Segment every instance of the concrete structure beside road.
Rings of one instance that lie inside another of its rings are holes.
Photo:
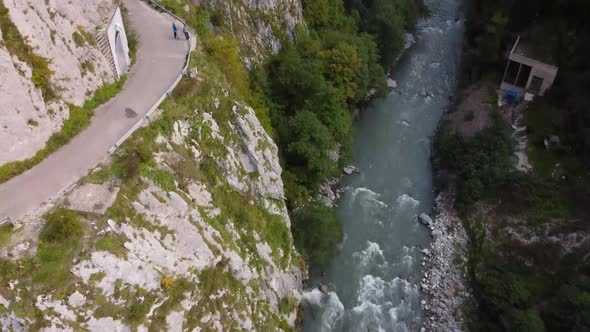
[[[518,93],[519,97],[524,97],[526,93],[530,99],[533,96],[543,96],[547,89],[551,87],[555,79],[559,68],[551,64],[551,60],[544,55],[539,56],[538,54],[533,55],[530,46],[529,48],[519,35],[508,56],[508,61],[500,87],[502,91],[512,90]]]
[[[129,53],[129,47],[126,33],[122,14],[120,6],[117,6],[114,11],[109,21],[105,25],[103,29],[97,32],[96,38],[99,47],[103,53],[109,60],[113,69],[119,78],[126,73],[131,63],[131,59]]]

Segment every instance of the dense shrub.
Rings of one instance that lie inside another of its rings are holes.
[[[150,180],[165,191],[174,191],[176,188],[175,178],[174,175],[164,170],[159,169],[154,162],[148,162],[140,165],[139,171],[140,175]]]
[[[45,216],[46,223],[40,235],[40,240],[50,243],[59,243],[66,242],[78,239],[82,233],[82,224],[78,219],[76,213],[72,211],[60,208]]]
[[[306,257],[311,264],[321,264],[326,262],[333,258],[338,252],[338,244],[342,241],[343,235],[342,227],[337,218],[334,210],[321,204],[303,207],[293,212],[292,225],[292,231],[296,247],[303,256]]]
[[[32,279],[35,284],[50,289],[63,286],[72,276],[70,269],[73,259],[78,250],[83,234],[83,226],[75,212],[61,208],[57,208],[44,217],[46,222],[41,232],[39,246],[37,251],[36,260],[37,267],[32,275]]]
[[[473,138],[466,140],[457,134],[451,132],[447,127],[443,127],[437,134],[433,143],[434,147],[433,162],[435,168],[448,170],[456,174],[458,194],[457,205],[464,208],[485,197],[494,197],[508,181],[510,175],[513,171],[511,158],[513,149],[513,145],[509,127],[496,112],[493,117],[493,125],[476,134]]]
[[[214,62],[218,64],[219,69],[223,72],[225,76],[243,96],[247,97],[249,94],[249,80],[248,73],[242,63],[239,53],[238,42],[235,38],[228,36],[224,36],[220,38],[216,37],[209,37],[205,45],[205,50]]]
[[[493,269],[487,269],[478,272],[476,280],[480,290],[483,294],[483,298],[486,304],[498,312],[505,310],[511,307],[525,307],[529,300],[530,294],[523,281],[516,275]]]
[[[583,277],[570,283],[562,285],[557,292],[557,295],[551,300],[550,305],[551,310],[547,310],[546,317],[551,325],[549,330],[560,331],[585,331],[590,330],[590,279],[587,277]]]
[[[539,332],[544,332],[545,330],[544,324],[537,310],[526,310],[510,309],[503,317],[504,326],[507,331],[522,332],[528,332],[532,331]]]
[[[85,40],[83,36],[77,31],[74,31],[72,34],[72,39],[77,47],[83,47],[85,44]]]
[[[375,0],[371,1],[355,0],[345,0],[346,6],[351,13],[351,16],[357,18],[361,30],[370,33],[375,36],[380,50],[381,58],[381,64],[385,67],[389,67],[402,51],[404,42],[403,36],[406,29],[412,29],[419,17],[427,14],[427,10],[422,0]]]

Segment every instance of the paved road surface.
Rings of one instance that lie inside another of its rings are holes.
[[[45,159],[42,163],[5,183],[0,185],[0,220],[8,214],[17,220],[26,213],[35,209],[86,174],[91,169],[107,157],[109,148],[145,115],[181,72],[188,46],[184,40],[174,40],[171,31],[172,19],[151,9],[145,2],[138,0],[123,0],[128,9],[132,27],[138,33],[139,43],[136,64],[130,73],[123,91],[109,102],[96,109],[90,126],[65,146]],[[130,118],[126,115],[125,108],[129,108],[138,113],[136,117]]]

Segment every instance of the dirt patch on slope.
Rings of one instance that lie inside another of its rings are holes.
[[[491,87],[486,85],[471,86],[465,93],[464,96],[453,111],[445,115],[445,119],[449,122],[451,130],[459,134],[465,138],[473,137],[476,133],[484,129],[489,128],[492,124],[492,114],[494,110],[494,104],[497,98]],[[511,121],[511,108],[501,108],[501,115],[510,123]]]

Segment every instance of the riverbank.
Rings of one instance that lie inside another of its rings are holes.
[[[471,300],[472,294],[468,282],[467,271],[463,261],[468,247],[468,236],[453,206],[454,200],[454,195],[452,191],[442,191],[435,200],[434,213],[434,221],[425,215],[419,216],[419,221],[431,230],[432,242],[428,248],[422,249],[424,270],[420,288],[428,298],[421,301],[421,307],[425,314],[424,328],[429,331],[465,331],[463,308],[465,302]]]

